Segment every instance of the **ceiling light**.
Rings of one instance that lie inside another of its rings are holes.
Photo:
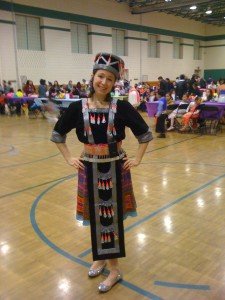
[[[209,15],[210,14],[212,14],[212,10],[211,9],[207,9],[207,11],[205,13]]]
[[[165,2],[170,2],[172,0],[165,0]]]
[[[196,7],[198,6],[194,5],[189,8],[192,10],[194,10],[198,8]]]

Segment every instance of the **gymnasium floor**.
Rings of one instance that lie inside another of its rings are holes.
[[[76,171],[66,164],[53,143],[49,139],[53,125],[42,118],[34,119],[0,116],[0,180],[1,184],[0,199],[0,272],[0,300],[72,299],[76,300],[103,299],[128,299],[201,300],[205,299],[220,300],[225,299],[225,146],[225,131],[216,135],[206,135],[202,136],[191,134],[168,133],[166,139],[155,139],[151,142],[141,165],[132,171],[133,184],[138,206],[138,217],[126,219],[125,224],[127,257],[121,260],[121,267],[125,279],[106,294],[98,295],[97,287],[104,277],[88,279],[87,272],[92,260],[90,242],[89,227],[82,227],[74,218],[77,181]],[[129,156],[134,156],[137,143],[131,132],[127,130],[127,138],[123,145]],[[68,136],[68,143],[75,155],[79,155],[82,149],[72,131]],[[145,120],[153,126],[152,121],[144,114]]]

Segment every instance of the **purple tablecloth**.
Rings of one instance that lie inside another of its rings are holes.
[[[213,106],[218,108],[219,112],[219,118],[222,118],[223,114],[224,116],[225,110],[225,102],[206,102],[202,103],[205,104],[207,106]],[[205,110],[204,112],[204,116],[207,116],[207,112]],[[200,112],[200,116],[201,118],[201,114]],[[209,114],[210,116],[210,111]]]
[[[154,117],[157,111],[158,101],[154,101],[156,102],[146,102],[147,112],[149,117]],[[210,106],[214,106],[218,107],[218,108],[220,112],[220,114],[221,118],[225,111],[225,102],[203,102],[202,104],[208,105]],[[178,103],[180,102],[175,102]]]

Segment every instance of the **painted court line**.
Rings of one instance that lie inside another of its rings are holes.
[[[210,286],[206,285],[202,285],[186,284],[175,283],[169,282],[159,281],[155,281],[154,284],[160,286],[172,288],[190,289],[201,290],[206,290],[204,291],[210,290]]]

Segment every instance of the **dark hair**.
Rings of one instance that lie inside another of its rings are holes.
[[[46,80],[42,79],[40,79],[40,83],[41,85],[45,85],[46,84]]]
[[[163,77],[161,76],[159,76],[158,79],[159,80],[163,79]]]

